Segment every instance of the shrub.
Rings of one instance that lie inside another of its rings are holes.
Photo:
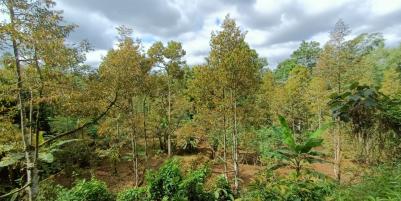
[[[399,165],[393,166],[381,166],[373,169],[373,172],[363,178],[362,182],[349,186],[345,186],[339,189],[335,194],[333,200],[342,200],[346,201],[350,200],[401,200],[401,165],[397,164]]]
[[[40,183],[39,188],[38,194],[36,200],[37,201],[41,201],[56,200],[59,192],[63,191],[64,190],[62,186],[56,184],[52,181],[51,180],[49,181],[44,181]]]
[[[113,195],[109,192],[104,182],[99,181],[94,179],[93,179],[89,181],[83,180],[77,182],[75,186],[69,190],[64,190],[59,193],[57,201],[113,201],[114,199]]]
[[[260,201],[265,200],[302,201],[304,200],[313,201],[317,201],[324,200],[333,192],[335,185],[330,181],[325,179],[321,179],[316,177],[307,176],[303,177],[296,177],[292,176],[287,178],[278,178],[272,179],[268,181],[262,181],[258,180],[251,185],[249,191],[243,196],[243,200],[247,200],[251,201],[258,200]]]
[[[174,158],[169,160],[156,172],[149,172],[146,179],[148,184],[150,199],[155,201],[166,200],[170,200],[177,194],[179,190],[179,186],[182,180],[182,175],[180,171],[180,166],[178,160]]]
[[[149,197],[148,197],[146,188],[139,187],[137,188],[131,188],[126,190],[119,193],[117,197],[117,201],[144,201],[149,200]]]
[[[180,170],[180,165],[179,161],[175,157],[173,159],[166,161],[160,169],[156,172],[150,172],[147,176],[147,187],[148,191],[147,193],[148,197],[147,198],[153,201],[165,201],[169,200],[178,201],[206,201],[213,200],[212,194],[204,190],[203,186],[206,178],[208,174],[208,168],[205,166],[201,168],[195,170],[191,170],[185,175],[182,174]]]
[[[204,191],[203,185],[205,180],[208,173],[208,168],[204,167],[197,170],[193,170],[189,172],[181,183],[179,187],[180,189],[180,197],[186,198],[187,200],[194,201],[204,201],[211,200],[212,196],[208,193]]]
[[[77,169],[77,168],[81,168],[89,166],[92,161],[97,158],[94,148],[89,146],[86,141],[82,140],[83,141],[77,141],[73,143],[69,143],[62,145],[58,151],[54,152],[55,161],[50,165],[54,168],[59,170],[64,169],[67,175],[71,175],[73,171]],[[57,171],[52,171],[55,172]]]
[[[234,200],[234,195],[227,180],[224,176],[219,176],[216,181],[216,183],[214,189],[214,197],[216,201],[227,201]]]

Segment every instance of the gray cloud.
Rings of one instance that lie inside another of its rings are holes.
[[[96,49],[111,49],[115,34],[114,28],[122,24],[130,26],[139,34],[153,40],[154,39],[165,41],[173,39],[186,43],[194,41],[209,41],[204,38],[211,36],[204,33],[209,33],[217,28],[210,23],[211,19],[217,22],[222,20],[226,14],[231,12],[243,29],[251,31],[258,31],[256,38],[248,40],[253,48],[260,51],[260,55],[268,58],[271,63],[275,64],[282,60],[297,47],[291,48],[285,47],[287,43],[297,44],[302,40],[309,40],[323,33],[329,32],[340,17],[354,30],[353,35],[365,32],[382,32],[386,35],[386,31],[391,32],[387,34],[400,34],[400,32],[394,32],[394,27],[401,26],[401,8],[395,9],[390,8],[379,14],[373,12],[374,8],[373,1],[351,0],[333,5],[321,10],[318,4],[312,8],[300,0],[273,2],[275,9],[258,7],[257,0],[218,0],[214,1],[196,0],[191,1],[181,0],[121,0],[117,1],[99,0],[59,0],[60,8],[65,10],[66,20],[76,23],[81,27],[71,35],[71,40],[77,40],[88,39]],[[196,61],[207,55],[208,49],[204,46],[198,48],[195,42],[189,47],[194,49],[186,49],[189,61],[192,55]],[[393,38],[391,43],[399,43],[398,37]],[[314,8],[316,12],[308,12]],[[189,35],[194,37],[185,37]]]
[[[180,10],[172,4],[168,3],[168,1],[158,0],[135,1],[129,0],[112,1],[102,0],[61,0],[62,3],[72,7],[81,9],[87,12],[93,12],[102,14],[103,16],[117,24],[129,25],[142,32],[163,36],[173,36],[196,28],[201,21],[196,19],[196,18],[191,21],[186,21],[183,17]]]

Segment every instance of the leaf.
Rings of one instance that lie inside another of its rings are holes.
[[[353,82],[350,86],[349,88],[352,90],[358,87],[359,83],[357,82]]]
[[[67,140],[63,140],[59,141],[56,143],[52,144],[51,149],[53,149],[57,147],[63,146],[65,144],[73,142],[82,141],[82,139],[69,139]]]
[[[7,152],[8,152],[14,149],[15,148],[14,145],[6,144],[2,145],[0,145],[0,153]]]
[[[52,153],[47,152],[47,153],[45,152],[43,153],[39,153],[39,157],[38,155],[39,160],[43,161],[47,163],[52,163],[54,161],[54,157]]]
[[[309,138],[317,138],[321,136],[327,129],[331,127],[331,123],[327,123],[325,124],[324,124],[317,130],[313,132],[309,135]]]
[[[9,154],[1,159],[0,163],[0,167],[6,167],[12,165],[16,163],[24,157],[24,154],[22,153],[9,153]]]
[[[296,144],[295,141],[293,134],[288,124],[283,116],[279,116],[279,120],[281,125],[281,136],[282,134],[284,138],[283,140],[285,144],[286,144],[293,149],[294,149]]]
[[[309,139],[305,142],[303,146],[301,154],[302,153],[308,153],[312,148],[320,146],[323,142],[323,139],[311,138]]]

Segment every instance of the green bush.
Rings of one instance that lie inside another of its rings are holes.
[[[208,168],[204,167],[197,170],[190,171],[186,176],[181,183],[179,187],[180,189],[180,197],[185,198],[188,200],[193,201],[206,201],[211,200],[212,196],[208,193],[204,191],[203,185],[208,173]]]
[[[173,159],[166,161],[160,169],[156,172],[150,172],[147,176],[147,187],[148,191],[149,199],[153,201],[165,201],[169,200],[178,201],[204,201],[213,200],[211,193],[206,192],[203,188],[204,183],[208,173],[208,169],[205,167],[196,170],[192,170],[184,176],[180,170],[180,165],[179,161],[175,157]]]
[[[38,194],[36,200],[37,201],[43,201],[56,200],[59,193],[60,192],[64,190],[62,186],[56,184],[52,181],[50,180],[48,181],[44,181],[40,183],[39,188]]]
[[[360,200],[401,200],[401,165],[399,164],[395,166],[383,166],[374,168],[372,173],[364,177],[360,183],[349,186],[345,186],[339,189],[335,194],[333,200],[341,200],[345,201]]]
[[[68,190],[64,190],[59,193],[57,201],[113,201],[114,199],[113,195],[109,192],[104,182],[99,181],[94,179],[90,180],[91,181],[82,180],[76,183],[76,185],[72,188]]]
[[[249,191],[244,194],[243,200],[256,201],[281,200],[284,201],[319,201],[324,200],[331,195],[333,191],[335,186],[332,182],[328,180],[310,176],[298,177],[291,176],[287,178],[276,178],[266,181],[257,181],[253,183],[250,187]]]
[[[177,159],[174,158],[164,163],[162,167],[156,172],[149,172],[146,179],[148,184],[149,192],[151,200],[159,201],[160,200],[171,200],[175,196],[176,196],[179,190],[179,186],[182,180],[182,175],[180,171],[180,167],[179,163]]]
[[[125,190],[121,192],[117,195],[117,201],[145,201],[149,200],[149,198],[147,193],[147,189],[142,187],[138,187],[140,188],[132,188]]]
[[[226,178],[223,176],[219,176],[216,181],[216,183],[214,189],[214,199],[217,201],[227,201],[234,200],[234,195],[230,187],[230,185]]]

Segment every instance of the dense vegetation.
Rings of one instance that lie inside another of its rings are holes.
[[[1,53],[0,82],[0,200],[105,200],[131,201],[138,200],[217,200],[401,200],[401,46],[394,48],[385,47],[381,33],[364,33],[346,41],[351,31],[341,19],[336,23],[326,44],[304,40],[290,57],[271,70],[265,58],[261,58],[245,41],[246,32],[237,27],[235,20],[227,16],[219,29],[211,34],[210,51],[203,65],[187,66],[182,44],[176,41],[156,42],[148,49],[143,48],[140,39],[132,38],[132,30],[124,26],[118,27],[118,45],[107,53],[98,67],[84,65],[85,53],[92,50],[87,42],[72,44],[66,40],[76,26],[63,21],[62,12],[55,11],[53,1],[2,0],[1,11],[7,18],[0,26]],[[128,163],[130,183],[113,184],[117,188],[109,189],[110,181],[102,181],[101,175],[117,177]],[[252,169],[258,171],[244,175]]]

